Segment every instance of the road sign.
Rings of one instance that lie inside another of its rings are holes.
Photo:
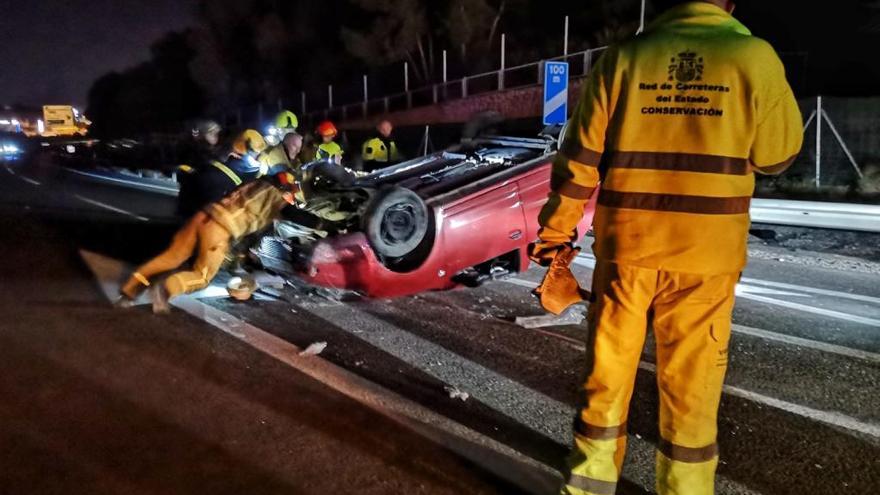
[[[569,64],[566,62],[545,62],[544,90],[544,104],[543,119],[544,125],[563,124],[567,121],[568,110]]]

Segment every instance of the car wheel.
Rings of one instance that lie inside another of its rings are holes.
[[[375,253],[384,260],[392,259],[397,260],[405,257],[417,249],[427,234],[429,225],[428,209],[424,201],[412,191],[404,188],[394,187],[380,192],[371,199],[366,209],[363,219],[363,229]]]

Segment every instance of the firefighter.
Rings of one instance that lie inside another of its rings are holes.
[[[401,159],[396,143],[392,135],[393,131],[393,125],[389,120],[383,119],[377,124],[376,128],[377,134],[365,142],[362,147],[363,170],[367,171],[373,171],[399,162]]]
[[[705,495],[714,493],[714,476],[718,462],[717,415],[726,368],[735,285],[746,262],[750,202],[756,174],[779,174],[792,164],[802,144],[802,118],[779,57],[768,43],[755,37],[732,16],[732,1],[678,2],[653,22],[643,35],[606,50],[585,86],[563,145],[553,165],[550,197],[540,216],[540,241],[530,248],[531,259],[545,266],[578,239],[577,225],[587,202],[602,179],[594,225],[596,264],[589,318],[590,343],[584,406],[577,419],[570,474],[563,494],[613,495],[624,457],[628,408],[648,326],[655,333],[660,435],[656,456],[656,490],[661,495]]]
[[[217,122],[210,120],[204,120],[196,123],[192,130],[192,140],[188,140],[181,154],[182,164],[177,167],[176,178],[179,184],[178,205],[177,214],[186,218],[196,211],[201,205],[197,204],[198,186],[197,176],[199,172],[210,166],[211,162],[221,157],[219,141],[222,128]]]
[[[317,128],[317,133],[322,142],[317,146],[315,160],[331,160],[340,163],[344,152],[341,146],[333,140],[338,136],[338,130],[332,122],[328,120],[320,123]]]
[[[276,118],[273,126],[269,128],[266,138],[267,143],[272,143],[259,157],[261,175],[273,175],[282,171],[292,169],[296,167],[298,162],[296,154],[291,157],[283,142],[288,135],[295,134],[298,126],[298,120],[295,114],[289,110],[285,110],[279,114]]]
[[[214,159],[198,170],[188,179],[190,183],[187,188],[186,194],[179,199],[179,213],[186,218],[194,214],[206,205],[222,198],[237,187],[266,174],[261,173],[262,168],[257,158],[266,149],[266,143],[262,136],[255,130],[247,130],[236,137],[225,161]]]
[[[273,147],[278,145],[288,133],[296,132],[299,125],[298,118],[295,113],[289,110],[282,110],[275,118],[272,125],[268,128],[265,137],[268,144]]]
[[[153,277],[162,273],[177,269],[191,257],[196,255],[192,269],[179,271],[170,275],[163,284],[153,286],[154,311],[164,312],[168,311],[167,302],[170,298],[200,290],[208,286],[219,270],[229,251],[231,243],[264,229],[277,219],[285,206],[294,203],[293,195],[299,190],[292,172],[281,172],[243,185],[219,201],[211,204],[193,216],[182,229],[177,232],[168,248],[162,253],[137,269],[123,286],[118,306],[128,307],[144,289],[151,286]]]

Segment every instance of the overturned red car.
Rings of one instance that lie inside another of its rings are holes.
[[[384,298],[410,295],[426,291],[478,286],[483,282],[511,275],[528,269],[527,245],[537,238],[539,213],[550,191],[551,164],[558,142],[551,136],[537,138],[483,137],[462,144],[453,149],[405,162],[360,178],[346,186],[327,184],[308,202],[323,220],[318,228],[289,220],[277,222],[273,233],[264,237],[251,252],[267,270],[316,286],[354,291],[368,297]],[[596,199],[594,195],[578,228],[579,233],[584,234],[591,226]]]

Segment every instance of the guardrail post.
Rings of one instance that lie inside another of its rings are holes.
[[[583,75],[586,76],[591,72],[592,58],[592,51],[593,50],[589,49],[584,52],[584,68]]]
[[[537,63],[537,84],[541,84],[543,79],[544,73],[544,61],[542,60]]]
[[[368,76],[365,74],[363,77],[363,101],[362,110],[363,118],[366,118],[368,113],[368,99],[369,101],[368,94]]]
[[[432,87],[433,104],[434,102],[435,106],[438,102],[438,87],[435,83]]]
[[[333,107],[333,87],[332,85],[328,85],[328,109],[332,109]]]
[[[566,15],[564,21],[564,47],[563,54],[567,62],[569,43],[569,16]]]
[[[306,103],[306,92],[302,90],[301,95],[301,111],[303,116],[305,116],[307,112]]]
[[[384,112],[385,114],[389,113],[389,107],[390,109],[389,101],[389,97],[385,96],[383,100],[384,106]]]
[[[468,94],[467,81],[468,80],[467,76],[466,76],[462,78],[461,83],[461,88],[462,98],[467,98]]]

